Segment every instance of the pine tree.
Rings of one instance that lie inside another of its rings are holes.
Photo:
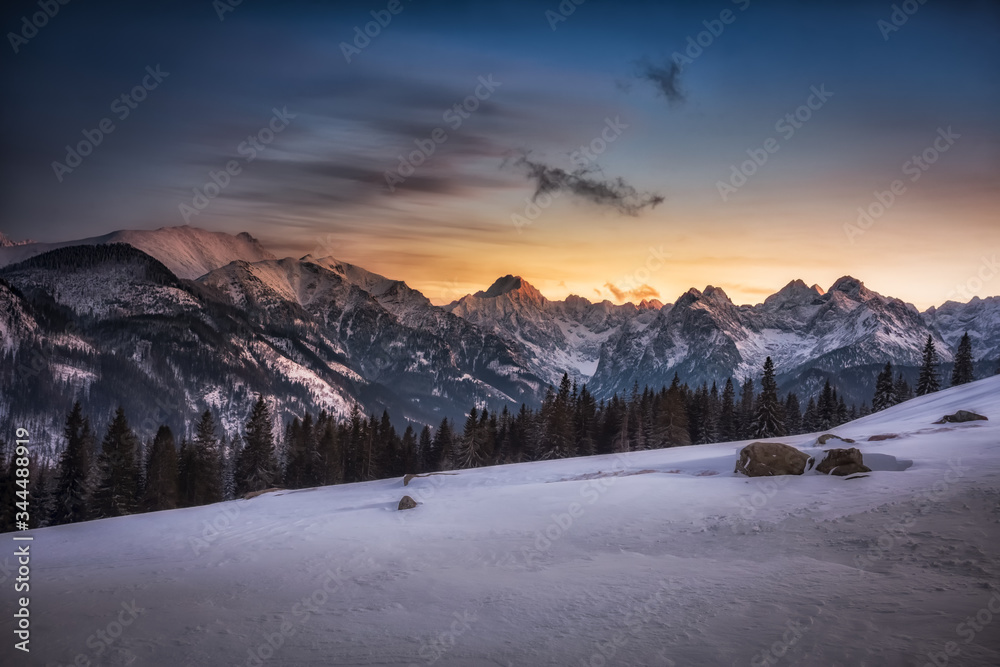
[[[739,439],[745,439],[753,437],[755,395],[754,394],[754,380],[750,377],[746,377],[741,388],[741,392],[738,425]]]
[[[917,395],[921,396],[938,391],[940,387],[937,371],[937,355],[933,338],[929,335],[923,351],[923,358],[917,388]]]
[[[119,406],[102,442],[101,452],[98,457],[98,481],[93,495],[92,508],[94,518],[116,517],[133,513],[137,506],[137,481],[138,477],[135,457],[138,441],[129,425],[123,408]]]
[[[588,456],[596,453],[596,404],[586,385],[583,385],[576,400],[574,419],[574,435],[573,440],[577,443],[579,456]]]
[[[192,501],[195,506],[220,502],[223,497],[221,461],[219,442],[216,436],[215,422],[210,410],[206,410],[202,415],[196,428],[195,435],[192,445],[193,450],[194,468],[188,472],[192,475]]]
[[[88,514],[88,501],[89,491],[87,483],[91,465],[88,441],[89,425],[83,416],[80,404],[77,400],[67,418],[64,433],[67,444],[59,458],[55,496],[55,503],[52,520],[56,524],[74,523],[85,520]]]
[[[804,433],[812,433],[821,430],[818,410],[816,401],[814,397],[810,397],[807,403],[807,407],[803,414],[803,424],[802,428]]]
[[[835,391],[827,378],[817,404],[818,430],[828,430],[836,425],[837,400]]]
[[[439,461],[436,451],[434,447],[432,433],[430,427],[425,425],[421,431],[418,443],[418,455],[420,460],[421,472],[431,472],[437,470]]]
[[[178,460],[174,437],[169,427],[160,426],[153,440],[146,467],[146,482],[141,507],[146,511],[170,510],[178,507]]]
[[[885,366],[878,376],[876,382],[875,392],[872,403],[873,411],[877,412],[888,408],[897,403],[896,396],[896,389],[893,380],[893,371],[891,362],[887,362]]]
[[[243,445],[237,454],[235,469],[235,492],[237,496],[243,496],[248,493],[269,488],[277,481],[278,471],[274,448],[273,422],[269,409],[262,396],[258,394],[257,400],[252,408],[243,433]]]
[[[719,432],[720,440],[724,442],[736,440],[738,436],[737,429],[737,421],[735,409],[735,391],[733,382],[731,377],[727,379],[722,393],[719,420]]]
[[[774,366],[771,358],[767,357],[764,364],[762,382],[761,380],[762,390],[758,398],[753,437],[758,438],[765,438],[778,437],[785,434],[785,429],[781,407],[777,395],[777,384],[775,379]]]
[[[434,450],[437,457],[437,461],[435,465],[435,469],[440,470],[451,470],[455,468],[455,447],[453,430],[448,419],[444,418],[436,431],[434,441]]]
[[[786,398],[784,409],[785,430],[788,435],[793,435],[802,433],[802,416],[798,396],[793,392],[789,392]]]
[[[903,376],[902,372],[898,372],[894,387],[895,404],[898,404],[913,398],[913,389]]]
[[[967,332],[965,332],[960,341],[955,357],[954,366],[951,378],[951,386],[956,386],[974,381],[973,355],[972,352],[971,341]]]

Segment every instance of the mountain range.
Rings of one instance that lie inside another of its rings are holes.
[[[58,243],[4,243],[0,248],[0,378],[16,390],[0,396],[0,427],[29,423],[56,435],[71,402],[80,398],[91,414],[107,414],[121,403],[145,436],[163,422],[182,432],[194,412],[211,408],[228,434],[236,433],[255,394],[267,395],[282,418],[322,409],[345,417],[355,405],[368,414],[388,410],[396,421],[435,424],[444,417],[459,418],[473,405],[516,408],[520,403],[536,404],[565,373],[601,398],[632,391],[633,386],[669,384],[675,373],[690,385],[759,376],[765,356],[775,361],[780,388],[807,398],[829,378],[851,404],[871,400],[876,371],[889,360],[912,379],[928,334],[935,340],[945,371],[963,332],[969,331],[979,375],[992,374],[1000,357],[1000,297],[946,303],[921,313],[913,305],[874,293],[853,277],[841,277],[827,291],[796,279],[758,305],[735,305],[721,288],[690,289],[672,303],[594,303],[578,295],[551,301],[520,276],[503,276],[487,289],[440,307],[406,284],[331,257],[277,258],[247,233],[231,235],[184,226],[143,231],[118,231],[102,236]]]

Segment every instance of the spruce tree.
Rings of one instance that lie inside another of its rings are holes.
[[[802,416],[798,395],[790,391],[786,398],[784,409],[785,430],[788,435],[794,435],[802,433]]]
[[[202,415],[196,428],[195,435],[192,445],[193,450],[194,466],[192,480],[193,505],[202,505],[220,502],[223,496],[221,457],[219,442],[217,438],[214,419],[210,410],[206,410]]]
[[[937,370],[937,355],[933,338],[929,335],[923,351],[923,358],[917,388],[917,395],[921,396],[938,391],[940,387]]]
[[[893,371],[891,362],[887,362],[885,366],[876,379],[876,383],[875,392],[872,403],[872,409],[876,412],[886,409],[897,403],[896,396],[896,389],[893,380]]]
[[[741,388],[740,406],[738,416],[738,435],[739,439],[745,439],[753,437],[755,395],[754,394],[754,380],[750,377],[746,377]]]
[[[54,524],[74,523],[85,520],[88,514],[88,501],[89,491],[87,483],[91,465],[88,441],[89,426],[82,414],[81,405],[77,400],[67,418],[64,433],[66,440],[66,446],[61,455],[58,463],[54,510],[52,519]]]
[[[146,481],[142,504],[142,508],[146,511],[170,510],[178,507],[178,460],[174,437],[170,428],[164,425],[159,427],[150,449],[146,469]]]
[[[441,470],[450,470],[456,467],[455,460],[456,455],[453,430],[448,419],[444,418],[436,431],[434,441],[434,450],[437,457],[437,463],[434,469]]]
[[[782,412],[777,393],[777,384],[775,379],[774,366],[771,358],[767,357],[763,368],[762,389],[757,402],[757,407],[753,430],[753,438],[765,438],[778,437],[785,434],[785,430]]]
[[[913,389],[903,376],[902,372],[898,372],[894,387],[895,404],[898,404],[913,398]]]
[[[971,343],[968,332],[965,332],[961,339],[955,356],[953,372],[951,378],[951,386],[956,386],[972,382],[974,378],[973,357]]]
[[[134,513],[137,507],[137,483],[138,477],[135,459],[138,441],[129,425],[123,408],[119,406],[103,440],[97,464],[98,477],[93,497],[92,508],[94,518],[115,517]]]
[[[802,428],[804,433],[812,433],[820,430],[820,423],[817,405],[816,401],[814,397],[810,397],[807,403],[807,406],[803,414]]]
[[[727,379],[722,393],[719,420],[719,430],[720,440],[724,442],[729,441],[733,441],[738,438],[737,429],[737,419],[735,409],[735,391],[733,382],[731,377]]]
[[[252,408],[243,433],[243,445],[237,455],[235,467],[235,492],[237,496],[243,496],[248,493],[263,490],[271,487],[277,482],[278,470],[274,447],[273,423],[269,408],[259,393],[257,399]]]
[[[418,453],[421,464],[421,472],[432,472],[437,470],[439,462],[433,441],[432,433],[429,426],[425,426],[421,431],[418,446]]]

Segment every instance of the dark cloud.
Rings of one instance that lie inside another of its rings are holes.
[[[636,216],[645,208],[654,208],[665,200],[660,194],[640,192],[624,181],[621,177],[610,179],[599,177],[600,171],[596,166],[581,167],[570,172],[561,168],[549,166],[537,161],[530,160],[525,153],[505,159],[504,164],[524,172],[535,185],[533,200],[544,194],[556,194],[560,192],[567,192],[594,204],[611,207],[625,215]]]
[[[668,101],[672,105],[680,104],[686,101],[686,97],[680,86],[680,77],[681,69],[677,62],[671,62],[667,64],[657,65],[646,57],[636,63],[638,69],[637,78],[651,83]]]

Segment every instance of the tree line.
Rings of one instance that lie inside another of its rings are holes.
[[[773,361],[767,357],[759,383],[748,377],[738,383],[729,377],[720,390],[715,382],[691,388],[675,374],[672,383],[657,390],[633,386],[630,396],[600,400],[564,375],[558,388],[551,386],[537,410],[522,404],[518,411],[471,406],[462,426],[445,417],[437,427],[408,425],[400,435],[388,414],[364,416],[356,404],[347,418],[340,420],[325,412],[292,419],[277,438],[272,411],[259,394],[238,437],[230,443],[219,437],[214,415],[208,410],[199,416],[190,439],[178,441],[170,427],[161,425],[150,442],[140,442],[121,407],[117,409],[100,441],[77,401],[65,419],[63,451],[55,465],[34,458],[31,463],[32,527],[38,527],[145,512],[197,506],[235,498],[274,487],[303,488],[481,466],[801,434],[827,430],[869,413],[868,405],[848,406],[829,381],[803,406],[794,391],[779,396]],[[14,529],[14,457],[0,444],[0,526],[0,532]],[[873,409],[882,410],[914,395],[908,383],[887,364],[877,378]],[[933,339],[928,338],[917,395],[939,389]],[[960,345],[951,384],[972,381],[971,347],[966,334]]]

